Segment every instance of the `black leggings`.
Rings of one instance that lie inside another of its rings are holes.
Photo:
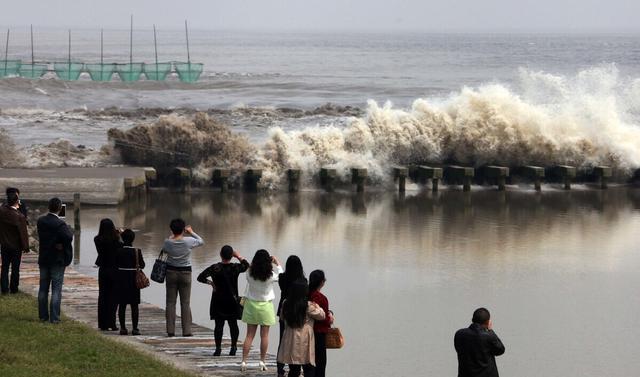
[[[215,342],[216,349],[221,349],[221,346],[223,334],[223,330],[225,321],[229,324],[231,339],[231,347],[236,348],[239,335],[239,330],[237,320],[232,320],[216,319],[215,322],[214,334]]]
[[[138,328],[139,311],[138,304],[130,304],[131,309],[132,321],[132,326],[134,330],[137,330]],[[120,304],[118,310],[118,314],[121,330],[126,328],[125,322],[126,306],[128,304]]]
[[[284,321],[280,320],[279,323],[279,337],[278,354],[279,352],[285,327]],[[285,364],[278,362],[277,363],[277,372],[280,376],[285,374]]]
[[[326,338],[326,333],[322,333],[314,332],[315,340],[315,360],[316,364],[315,377],[325,377],[326,367],[327,361]]]
[[[304,377],[315,377],[315,368],[313,365],[309,364],[303,365],[299,365],[289,364],[289,372],[288,377],[299,377],[301,369],[302,369],[304,373]]]

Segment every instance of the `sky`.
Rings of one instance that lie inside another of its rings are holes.
[[[181,28],[185,19],[189,20],[190,26],[195,29],[287,30],[338,31],[344,30],[381,31],[407,31],[457,32],[472,31],[498,32],[502,31],[565,32],[640,32],[640,0],[394,0],[172,0],[35,0],[21,1],[1,0],[0,28],[25,26],[31,24],[41,27],[99,27],[128,29],[129,17],[133,13],[136,26],[148,27],[154,23],[163,28]]]

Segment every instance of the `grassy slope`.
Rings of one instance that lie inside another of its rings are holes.
[[[193,377],[193,375],[179,371],[171,367],[137,351],[132,347],[110,340],[84,325],[65,318],[57,325],[39,322],[36,299],[29,295],[18,294],[0,296],[0,377],[30,377],[34,376],[61,377],[83,376],[102,377],[136,377],[141,376],[164,377]]]

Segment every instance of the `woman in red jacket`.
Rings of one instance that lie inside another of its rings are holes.
[[[315,377],[325,377],[327,359],[326,352],[326,336],[333,322],[333,314],[329,309],[328,299],[320,292],[324,286],[326,281],[324,272],[321,270],[313,270],[309,276],[309,283],[310,301],[314,302],[320,306],[325,312],[325,319],[320,321],[315,321],[314,327],[315,345],[315,359],[316,364]]]

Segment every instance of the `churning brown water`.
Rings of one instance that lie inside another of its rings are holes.
[[[491,310],[496,330],[508,349],[497,361],[502,375],[524,377],[552,376],[571,377],[630,376],[640,371],[640,339],[637,335],[637,315],[640,311],[640,253],[640,190],[622,187],[601,191],[579,186],[569,193],[545,187],[543,192],[476,190],[470,193],[443,191],[437,194],[414,192],[402,197],[392,193],[369,193],[363,196],[344,193],[303,192],[299,194],[269,196],[215,192],[184,194],[154,192],[145,200],[116,208],[87,208],[83,209],[80,265],[90,271],[96,255],[92,240],[101,217],[112,217],[117,225],[139,229],[136,245],[144,249],[148,272],[167,232],[170,218],[183,216],[206,241],[206,245],[193,253],[194,275],[218,259],[219,247],[228,243],[250,259],[257,248],[265,248],[284,261],[290,253],[300,255],[307,274],[316,267],[325,270],[328,280],[325,291],[346,339],[346,348],[329,352],[329,376],[454,376],[457,367],[453,341],[454,331],[468,325],[473,309],[484,305]],[[209,286],[193,282],[192,307],[195,321],[208,325]],[[164,307],[164,287],[155,283],[143,292],[143,299]],[[277,329],[271,329],[271,352],[277,345]]]

